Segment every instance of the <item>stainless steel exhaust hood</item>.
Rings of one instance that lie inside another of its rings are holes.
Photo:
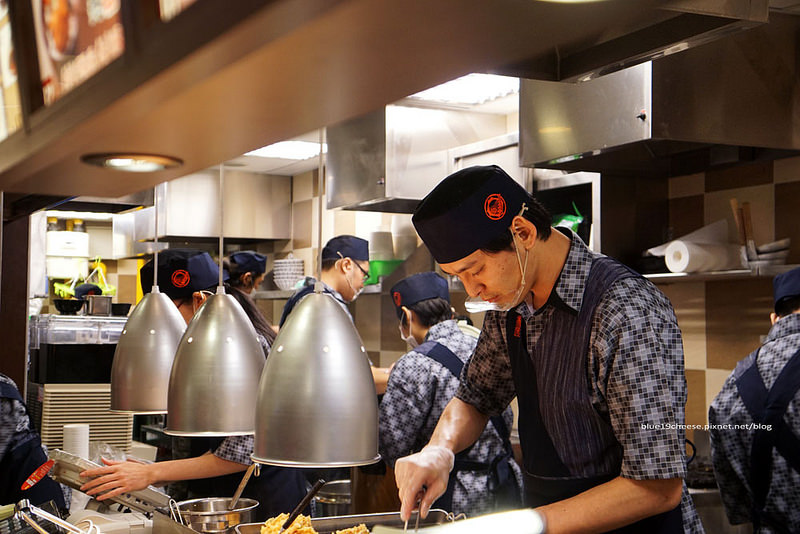
[[[674,55],[639,65],[584,83],[577,84],[523,80],[520,94],[520,151],[522,166],[571,170],[595,171],[620,174],[673,176],[693,173],[719,166],[800,154],[800,138],[795,110],[798,102],[797,42],[800,35],[800,18],[773,13],[770,23],[740,34]]]
[[[327,128],[327,207],[369,211],[411,213],[422,198],[452,170],[452,149],[507,134],[505,115],[390,105],[378,111]]]

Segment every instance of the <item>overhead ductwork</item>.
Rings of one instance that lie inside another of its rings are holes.
[[[520,104],[520,150],[522,166],[579,171],[595,171],[619,174],[671,176],[689,174],[718,166],[791,156],[800,154],[800,133],[796,111],[799,100],[796,44],[800,35],[800,21],[797,17],[773,13],[770,23],[735,36],[674,55],[642,64],[584,83],[577,84],[526,80],[521,83]]]

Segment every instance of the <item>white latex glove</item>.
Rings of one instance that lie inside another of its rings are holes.
[[[421,518],[425,518],[434,501],[440,497],[446,490],[450,471],[453,469],[455,456],[452,450],[442,446],[428,445],[419,452],[397,460],[395,467],[395,476],[401,502],[401,520],[408,520],[412,512],[417,506],[418,501]]]

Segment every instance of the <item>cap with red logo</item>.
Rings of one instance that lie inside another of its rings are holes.
[[[447,281],[435,272],[424,272],[409,276],[400,281],[393,286],[390,291],[398,318],[402,318],[402,306],[410,307],[419,302],[434,298],[441,298],[450,303],[448,286]]]
[[[497,165],[485,166],[475,166],[460,170],[447,177],[434,188],[418,205],[412,218],[415,228],[438,263],[450,263],[463,258],[488,244],[508,230],[514,217],[519,214],[523,204],[531,201],[530,194]]]
[[[213,288],[219,284],[219,267],[207,252],[191,249],[168,249],[159,253],[158,258],[158,289],[172,299],[186,298],[191,296],[194,292]],[[150,293],[153,283],[153,261],[151,260],[140,269],[141,286],[144,293]]]

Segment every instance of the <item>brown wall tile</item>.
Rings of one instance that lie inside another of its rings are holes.
[[[772,183],[773,167],[773,163],[770,161],[766,162],[759,162],[747,165],[740,165],[723,169],[713,170],[707,171],[705,177],[705,190],[708,192],[766,184]]]
[[[769,315],[772,310],[772,278],[765,277],[752,279],[706,282],[707,368],[725,369],[733,369],[737,362],[759,346],[760,336],[767,333],[769,329]]]
[[[117,293],[115,298],[115,302],[122,303],[136,303],[137,279],[136,275],[130,275],[120,274],[117,278]]]
[[[788,237],[792,241],[789,256],[786,262],[794,264],[800,263],[800,220],[797,215],[800,208],[800,182],[775,184],[775,238],[780,239]]]
[[[691,196],[669,199],[669,226],[670,232],[672,239],[677,238],[702,227],[704,223],[704,199],[703,195]]]
[[[306,200],[293,203],[292,208],[292,214],[293,224],[292,228],[293,248],[308,248],[312,246],[312,200]]]
[[[706,424],[707,420],[705,370],[686,370],[685,374],[687,383],[687,389],[688,395],[685,410],[685,423],[688,425],[701,425]]]

